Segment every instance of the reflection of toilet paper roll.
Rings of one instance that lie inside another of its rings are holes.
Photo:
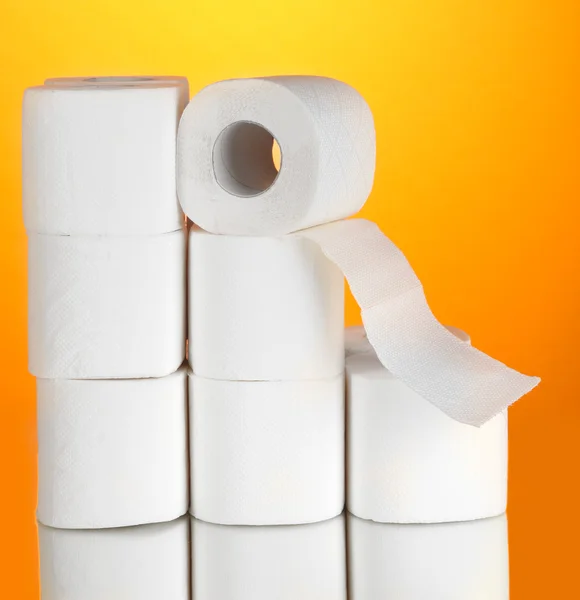
[[[248,525],[300,524],[328,519],[341,513],[344,505],[344,405],[343,374],[332,379],[315,381],[237,382],[205,379],[190,375],[191,512],[197,518],[214,523]]]
[[[475,519],[501,514],[505,511],[507,490],[507,412],[497,416],[479,429],[456,422],[430,404],[383,368],[374,353],[354,354],[347,358],[348,485],[347,502],[350,512],[362,518],[383,522],[403,523],[457,521]],[[466,334],[455,329],[464,341],[470,340]]]
[[[193,227],[190,235],[189,256],[189,338],[190,362],[196,375],[215,379],[234,380],[282,380],[321,379],[335,376],[344,370],[343,328],[344,302],[344,280],[338,268],[325,257],[315,243],[294,236],[260,237],[214,235]]]
[[[44,86],[28,89],[25,94],[23,109],[23,204],[25,225],[28,231],[50,234],[73,235],[95,234],[100,235],[160,234],[176,230],[182,226],[183,218],[176,194],[175,161],[177,126],[188,96],[186,82],[180,80],[139,82],[118,80],[114,83],[107,78],[96,81],[53,81]]]
[[[399,525],[374,523],[348,515],[349,596],[350,600],[375,600],[379,599],[408,600],[461,600],[474,599],[509,600],[509,570],[507,524],[505,515],[493,518],[463,523],[453,523],[422,525]]]
[[[186,213],[196,224],[211,232],[250,235],[279,235],[348,216],[358,211],[366,200],[372,187],[375,164],[375,138],[373,117],[363,98],[352,87],[333,79],[318,77],[273,77],[269,78],[229,80],[208,86],[193,98],[181,121],[179,133],[178,178],[179,197]],[[273,160],[272,151],[274,139],[281,149],[282,165],[278,173]]]
[[[39,537],[41,592],[43,600],[102,600],[106,599],[141,600],[189,600],[189,518],[185,517],[170,523],[94,531],[76,531],[55,529],[39,525]]]
[[[83,237],[30,234],[28,239],[29,311],[29,369],[33,375],[46,378],[123,378],[164,376],[176,370],[185,358],[185,234],[181,230],[158,236],[111,237],[89,236]]]
[[[325,256],[343,272],[359,305],[369,340],[382,364],[417,393],[457,421],[480,426],[535,387],[540,379],[523,375],[458,340],[437,322],[427,303],[422,285],[401,251],[374,224],[363,219],[343,219],[352,215],[363,205],[371,189],[375,163],[375,135],[372,114],[362,97],[346,84],[326,78],[294,76],[223,81],[207,87],[192,99],[181,120],[178,136],[178,186],[180,201],[188,217],[208,232],[219,234],[273,236],[288,233],[317,242]],[[279,150],[279,169],[274,162],[273,150]]]
[[[116,527],[171,520],[187,512],[187,425],[186,372],[183,368],[173,374],[159,379],[110,380],[37,380],[39,484],[38,520],[46,525],[63,528],[95,528]]]
[[[214,525],[192,519],[192,575],[194,600],[320,600],[346,600],[345,518],[341,516],[326,522],[306,525],[269,527],[254,527]]]

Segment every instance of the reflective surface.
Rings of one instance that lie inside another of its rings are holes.
[[[213,525],[186,516],[170,523],[98,531],[58,530],[39,525],[40,571],[43,600],[232,600],[423,600],[503,600],[509,598],[509,581],[507,519],[503,516],[471,522],[428,525],[401,525],[379,524],[344,514],[334,519],[311,525],[269,527],[245,527]]]

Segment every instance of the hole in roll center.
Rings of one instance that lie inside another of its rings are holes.
[[[256,196],[264,192],[272,186],[277,178],[282,161],[282,155],[280,147],[276,139],[267,129],[256,123],[247,121],[239,121],[228,126],[217,136],[214,146],[212,158],[214,174],[217,182],[226,192],[239,197],[251,197]]]

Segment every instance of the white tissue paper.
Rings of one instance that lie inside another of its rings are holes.
[[[372,351],[350,355],[346,360],[348,449],[347,458],[347,505],[350,512],[365,519],[390,523],[429,523],[477,519],[501,514],[505,511],[507,498],[507,411],[495,417],[480,428],[474,428],[451,419],[386,370]],[[470,338],[462,332],[456,330],[465,342]]]
[[[179,229],[183,224],[183,216],[177,199],[175,174],[177,126],[188,97],[187,82],[180,79],[122,82],[94,81],[93,80],[49,81],[47,85],[26,90],[23,105],[23,205],[25,226],[28,231],[58,235],[112,235],[161,234]]]
[[[407,600],[466,600],[470,599],[509,600],[509,568],[507,522],[505,515],[493,518],[463,523],[452,523],[429,525],[399,525],[375,523],[347,515],[348,530],[349,596],[353,600],[376,600],[380,599]]]
[[[190,419],[191,513],[197,518],[213,523],[243,525],[270,525],[307,523],[329,519],[341,513],[344,505],[344,383],[342,374],[332,379],[315,381],[238,382],[210,380],[190,374]]]
[[[375,164],[375,146],[374,123],[370,109],[358,92],[346,84],[329,78],[304,76],[229,80],[210,85],[194,96],[183,116],[178,133],[178,185],[179,197],[185,212],[200,227],[214,233],[252,235],[280,235],[354,214],[362,207],[372,188]],[[272,150],[274,139],[282,151],[282,165],[278,173],[273,160]]]
[[[192,519],[192,567],[193,599],[198,600],[346,600],[345,520],[343,515],[326,522],[306,525],[267,527],[247,527],[215,525]]]
[[[371,111],[360,94],[344,83],[321,77],[293,76],[223,81],[207,87],[192,99],[181,120],[178,135],[178,192],[183,209],[191,220],[211,233],[239,235],[276,235],[292,233],[316,241],[326,256],[342,270],[361,309],[368,337],[382,364],[409,386],[455,420],[480,426],[539,384],[538,378],[524,376],[470,346],[463,344],[436,321],[427,304],[421,283],[400,250],[372,223],[361,219],[340,221],[361,209],[371,190],[375,164],[375,133]],[[273,143],[278,143],[281,159],[278,171],[273,160]]]
[[[29,370],[35,376],[45,378],[124,378],[164,376],[176,370],[183,361],[185,352],[186,242],[185,231],[156,236],[106,237],[49,236],[41,234],[29,234],[28,239],[28,325]]]
[[[186,370],[182,368],[174,374],[157,379],[105,380],[37,380],[38,458],[39,491],[37,517],[40,522],[53,527],[77,529],[117,527],[172,520],[186,513],[188,504],[187,395]]]
[[[40,558],[41,595],[43,600],[189,600],[189,517],[183,517],[175,521],[168,523],[114,529],[86,531],[59,530],[39,525],[38,529]]]
[[[324,256],[316,244],[294,236],[264,237],[213,235],[194,227],[190,233],[189,258],[189,361],[196,375],[213,379],[232,380],[291,380],[329,378],[344,372],[344,279],[339,269]]]
[[[363,219],[352,219],[347,221],[338,221],[296,233],[317,242],[326,256],[337,264],[346,277],[353,295],[361,309],[362,318],[368,338],[381,363],[409,387],[449,416],[462,423],[480,426],[502,411],[537,385],[540,378],[523,375],[460,340],[436,320],[427,303],[422,285],[401,251],[372,223]]]

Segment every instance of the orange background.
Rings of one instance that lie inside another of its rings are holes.
[[[574,0],[280,0],[3,0],[0,15],[0,238],[1,292],[0,497],[0,598],[38,598],[37,559],[33,514],[35,503],[35,409],[33,380],[26,372],[26,249],[20,202],[20,114],[23,89],[52,76],[135,74],[181,74],[189,76],[192,93],[216,79],[265,74],[298,73],[327,75],[348,81],[362,92],[375,112],[379,153],[375,189],[362,215],[375,220],[405,252],[424,282],[432,308],[442,322],[457,325],[471,333],[475,345],[527,373],[543,376],[543,384],[510,411],[510,532],[512,599],[572,597],[577,588],[578,488],[579,363],[577,345],[579,339],[580,179],[580,2]],[[346,317],[350,324],[360,319],[352,299]]]

